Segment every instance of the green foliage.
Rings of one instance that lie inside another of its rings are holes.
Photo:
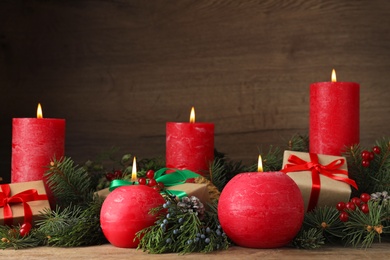
[[[44,245],[47,239],[41,232],[34,228],[25,236],[21,236],[19,232],[21,226],[4,226],[0,225],[0,249],[4,249],[9,248],[18,249],[31,248]]]
[[[223,232],[219,224],[215,205],[210,205],[210,210],[204,212],[204,207],[195,197],[189,198],[185,197],[178,202],[170,196],[167,196],[167,202],[162,207],[152,210],[155,212],[161,212],[155,225],[144,229],[137,233],[137,237],[140,241],[138,248],[153,254],[170,253],[178,253],[183,254],[195,252],[200,252],[207,253],[216,250],[226,249],[229,245],[228,237]]]
[[[295,237],[293,241],[293,245],[298,248],[307,249],[315,249],[320,247],[325,244],[325,239],[323,236],[323,231],[317,228],[310,228],[308,229],[301,229],[297,236]]]
[[[312,211],[305,214],[304,222],[298,235],[295,237],[293,242],[295,246],[302,248],[316,248],[321,246],[326,242],[334,242],[341,239],[344,235],[343,231],[344,225],[339,219],[339,213],[336,208],[332,207],[325,207],[321,208],[316,208]]]
[[[52,211],[50,210],[44,212],[43,219],[37,223],[39,232],[43,233],[48,239],[47,244],[52,246],[69,247],[94,245],[105,243],[106,240],[100,228],[100,212],[102,201],[97,199],[92,202],[85,208],[78,206],[70,205],[63,209],[58,208]]]
[[[343,154],[347,160],[349,176],[351,179],[355,180],[358,186],[359,190],[353,189],[352,197],[354,196],[358,196],[362,193],[366,193],[370,194],[379,191],[385,191],[390,192],[390,138],[384,138],[377,141],[375,145],[376,145],[380,148],[381,152],[380,154],[375,154],[373,159],[370,163],[369,167],[363,167],[361,153],[365,150],[369,150],[359,145],[355,145],[347,148]]]
[[[383,204],[378,201],[368,201],[369,209],[370,209],[368,214],[363,213],[362,211],[358,209],[355,211],[349,211],[349,221],[346,222],[344,230],[345,234],[344,239],[346,243],[355,246],[361,245],[363,248],[371,247],[372,243],[376,241],[376,240],[380,241],[382,235],[390,232],[390,226],[384,226],[384,222],[389,218],[388,212],[389,204]]]
[[[75,165],[74,161],[70,158],[65,157],[61,160],[54,159],[49,168],[45,174],[45,176],[47,179],[47,183],[54,195],[57,201],[57,204],[61,206],[66,206],[72,203],[82,204],[86,204],[92,200],[93,196],[94,188],[91,184],[90,176],[86,170],[82,167]]]

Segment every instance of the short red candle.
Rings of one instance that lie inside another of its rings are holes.
[[[331,155],[340,155],[346,146],[350,146],[359,143],[360,139],[359,137],[360,133],[359,110],[360,88],[359,84],[352,82],[318,82],[310,85],[310,128],[309,132],[310,148],[311,153]]]
[[[47,170],[46,165],[47,167],[55,156],[59,160],[64,154],[65,123],[65,119],[39,118],[14,118],[12,124],[12,152],[11,175],[11,182],[24,182],[40,180],[44,180],[47,192],[52,205],[53,204],[53,200],[51,192],[47,186],[44,178],[44,174]]]
[[[254,248],[275,248],[283,246],[289,243],[296,235],[299,231],[303,221],[304,215],[304,202],[300,191],[298,187],[292,179],[283,173],[279,172],[249,172],[247,173],[241,173],[232,178],[223,189],[220,196],[218,206],[218,216],[221,226],[228,237],[235,243],[240,246]]]
[[[210,123],[196,123],[168,122],[166,125],[166,165],[168,168],[187,169],[195,172],[204,176],[209,170],[209,166],[212,162],[214,158],[214,124]]]
[[[154,224],[157,219],[157,215],[149,214],[150,210],[162,205],[165,201],[158,191],[144,185],[134,185],[130,186],[124,186],[117,188],[109,194],[102,205],[100,219],[102,231],[109,242],[116,247],[129,248],[134,248],[138,246],[139,240],[134,240],[137,232]]]

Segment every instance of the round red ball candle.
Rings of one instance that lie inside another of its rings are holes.
[[[138,239],[134,240],[137,232],[154,224],[156,220],[157,215],[148,214],[151,209],[162,205],[165,201],[161,195],[156,190],[144,185],[133,185],[131,186],[124,186],[117,188],[109,194],[102,205],[100,219],[102,231],[109,242],[116,247],[129,248],[136,248],[139,243]]]
[[[310,85],[310,128],[309,132],[310,148],[311,153],[334,155],[340,155],[345,147],[360,143],[359,106],[360,92],[360,88],[359,84],[352,82],[318,82]]]
[[[254,248],[275,248],[283,246],[287,244],[294,238],[301,228],[304,216],[304,202],[300,191],[298,187],[292,179],[283,173],[279,172],[251,172],[247,173],[241,173],[232,178],[223,189],[220,196],[218,206],[218,215],[221,226],[228,237],[235,243],[240,246]]]
[[[194,123],[168,122],[166,125],[166,165],[168,168],[187,169],[197,173],[203,175],[209,171],[209,164],[214,160],[214,124],[210,123]]]

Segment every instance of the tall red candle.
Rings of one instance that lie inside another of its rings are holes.
[[[214,124],[210,123],[195,123],[195,115],[193,107],[192,109],[190,123],[176,122],[167,122],[166,127],[166,165],[168,168],[187,169],[203,175],[209,171],[209,166],[214,158]]]
[[[64,154],[65,123],[65,119],[38,118],[42,116],[37,115],[37,118],[14,118],[12,124],[12,152],[11,175],[11,182],[23,182],[40,180],[44,180],[44,174],[47,169],[45,166],[49,165],[54,156],[59,160]],[[48,195],[52,204],[52,195],[45,182]]]
[[[345,146],[350,146],[359,143],[359,136],[360,132],[359,127],[359,110],[360,88],[359,84],[352,82],[336,82],[336,76],[333,69],[332,78],[332,82],[321,82],[310,84],[310,131],[309,129],[310,153],[333,155],[340,155]]]

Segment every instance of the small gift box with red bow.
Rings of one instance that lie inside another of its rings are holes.
[[[336,206],[337,203],[341,201],[347,201],[350,199],[351,191],[351,186],[357,189],[355,181],[348,178],[346,159],[343,157],[291,151],[284,151],[283,168],[280,170],[292,178],[299,187],[303,197],[306,211],[310,211],[317,207],[330,206]]]
[[[6,184],[0,184],[0,225],[15,225],[28,223],[28,225],[32,225],[40,216],[42,211],[46,208],[50,209],[50,205],[46,193],[43,181],[38,181],[25,182]]]

